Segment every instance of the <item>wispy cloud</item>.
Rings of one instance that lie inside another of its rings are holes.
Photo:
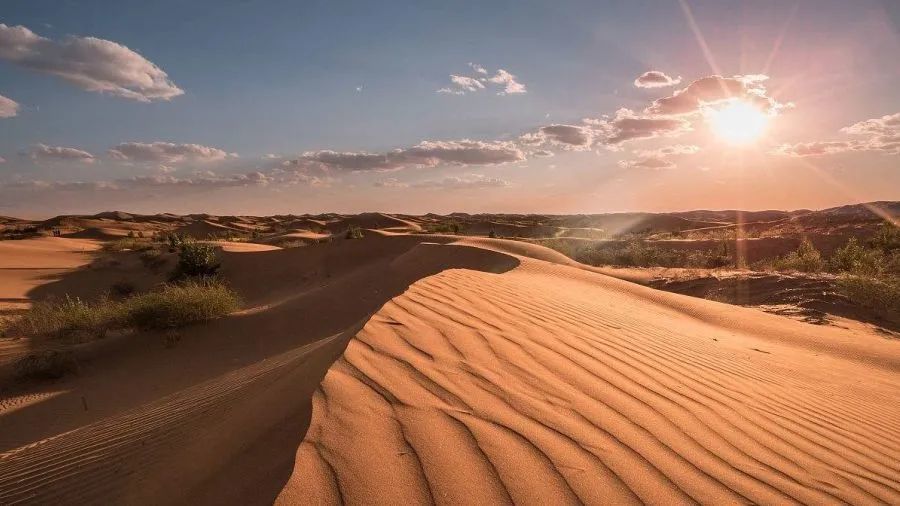
[[[682,77],[673,78],[660,71],[652,70],[644,73],[637,77],[634,82],[634,86],[641,88],[658,88],[672,86],[680,84],[682,80]]]
[[[853,139],[848,140],[804,142],[793,144],[783,144],[775,148],[774,153],[784,155],[798,157],[821,156],[852,151],[860,152],[865,151],[894,155],[900,154],[900,113],[896,113],[862,121],[840,129],[842,133],[852,135]]]
[[[458,190],[494,188],[502,188],[510,186],[510,183],[502,179],[489,177],[479,174],[469,174],[462,177],[451,176],[438,180],[431,180],[419,182],[411,185],[416,188],[426,188],[437,189]]]
[[[0,118],[9,118],[17,116],[20,105],[16,102],[4,96],[0,95]]]
[[[111,157],[118,160],[129,161],[168,163],[177,163],[185,161],[204,162],[219,161],[228,158],[237,158],[237,153],[229,153],[221,149],[197,144],[180,144],[168,142],[154,142],[150,143],[132,142],[126,142],[113,147],[108,152]]]
[[[0,23],[0,58],[27,69],[57,76],[78,87],[88,91],[106,93],[125,98],[145,102],[170,99],[183,94],[182,90],[173,83],[165,72],[142,56],[123,45],[101,38],[72,36],[59,40],[54,40],[40,36],[23,26],[10,26]]]
[[[75,148],[68,147],[50,146],[40,143],[31,147],[27,154],[31,159],[38,161],[45,160],[70,161],[75,161],[85,163],[94,163],[95,157],[89,152]]]
[[[440,165],[466,166],[471,165],[494,165],[525,160],[525,153],[515,143],[506,141],[480,141],[464,139],[457,141],[424,141],[412,147],[397,149],[383,153],[355,152],[340,152],[325,150],[307,152],[291,162],[295,166],[300,166],[317,164],[330,169],[354,171],[390,171],[410,167],[434,167]]]

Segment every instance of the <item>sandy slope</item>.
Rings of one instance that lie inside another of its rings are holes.
[[[245,312],[185,330],[176,348],[164,348],[161,334],[140,333],[104,343],[86,354],[79,376],[10,392],[0,402],[0,503],[263,504],[276,500],[283,504],[521,503],[526,504],[609,503],[900,503],[900,342],[809,325],[756,311],[654,290],[583,269],[545,248],[512,241],[471,239],[450,246],[451,237],[367,234],[365,238],[297,248],[223,252],[223,273],[248,302]],[[76,272],[54,284],[66,287],[92,273]]]
[[[892,342],[849,343],[838,333],[743,309],[656,293],[659,303],[640,296],[650,291],[570,268],[526,259],[520,268],[502,275],[453,270],[419,281],[375,315],[328,373],[315,396],[312,424],[298,452],[294,474],[279,498],[280,503],[416,504],[434,502],[455,504],[680,503],[900,503],[900,416],[898,412],[900,348]]]

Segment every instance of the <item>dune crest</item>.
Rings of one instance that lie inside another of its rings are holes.
[[[842,342],[834,331],[824,333],[820,349],[809,348],[809,326],[753,311],[716,305],[716,311],[738,322],[732,325],[685,317],[677,306],[685,297],[660,293],[668,305],[638,298],[626,283],[567,267],[523,258],[521,267],[502,275],[452,269],[419,281],[383,307],[350,343],[342,357],[331,367],[314,397],[312,425],[299,449],[293,475],[279,497],[278,504],[316,503],[391,504],[447,503],[590,504],[893,503],[900,501],[900,447],[897,436],[900,420],[892,405],[899,396],[897,343],[881,342],[855,344]],[[764,334],[773,324],[781,330],[777,341]]]

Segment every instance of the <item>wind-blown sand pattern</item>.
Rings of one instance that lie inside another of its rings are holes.
[[[617,280],[524,258],[523,266],[501,275],[453,269],[420,281],[377,313],[333,365],[315,395],[311,427],[298,452],[294,474],[279,498],[280,504],[427,504],[578,504],[675,504],[900,503],[900,450],[896,348],[841,342],[824,331],[817,342],[804,337],[804,325],[743,309],[714,307],[723,316],[718,324],[708,319],[708,303],[660,293],[661,303],[639,297],[640,291]],[[775,323],[781,328],[777,340],[767,335]],[[890,351],[881,361],[871,354]]]

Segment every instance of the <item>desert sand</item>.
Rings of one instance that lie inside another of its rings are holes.
[[[336,217],[292,223],[284,234],[309,235],[312,245],[286,249],[260,244],[222,243],[222,274],[244,299],[244,309],[221,319],[181,330],[177,346],[166,347],[161,332],[137,332],[76,346],[80,372],[53,382],[17,384],[4,375],[0,399],[0,504],[340,504],[752,504],[900,504],[900,340],[838,326],[817,326],[765,312],[657,290],[608,275],[616,270],[588,267],[540,245],[499,239],[416,234],[428,220],[372,214],[353,218],[366,232],[362,240],[341,240]],[[98,291],[129,272],[143,283],[159,282],[123,253],[118,263],[103,263],[99,249],[105,236],[122,236],[114,223],[103,223],[104,234],[0,242],[0,300],[15,312],[35,300],[84,285]],[[202,218],[188,225],[158,219],[126,221],[128,231],[176,226],[215,229],[249,221]],[[48,345],[38,340],[1,338],[0,375],[18,353]],[[335,240],[318,243],[330,231]]]

